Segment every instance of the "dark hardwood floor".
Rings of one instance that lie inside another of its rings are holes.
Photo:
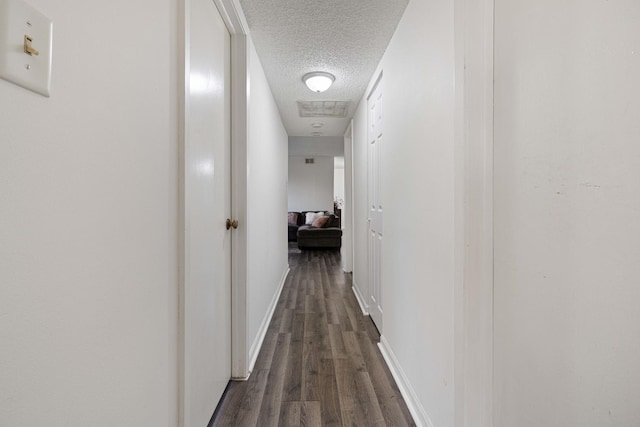
[[[379,335],[369,317],[363,316],[351,288],[350,276],[341,272],[339,251],[300,251],[292,244],[289,250],[290,271],[253,371],[248,381],[231,382],[211,425],[216,426],[410,426],[415,425],[395,383],[377,347]]]

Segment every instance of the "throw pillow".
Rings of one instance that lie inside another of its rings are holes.
[[[319,215],[315,212],[307,212],[305,218],[305,223],[306,225],[310,225],[321,215]]]
[[[301,215],[297,212],[288,212],[288,223],[290,224],[297,225],[299,215]]]
[[[330,217],[326,215],[323,215],[314,220],[312,224],[313,227],[323,228],[326,227],[329,221]]]

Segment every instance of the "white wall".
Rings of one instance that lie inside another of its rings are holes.
[[[268,323],[271,306],[288,269],[286,216],[287,212],[287,178],[288,138],[254,46],[249,41],[249,72],[250,76],[249,131],[247,148],[248,164],[247,227],[248,235],[247,284],[248,306],[248,344],[250,351],[250,359],[256,359],[262,337]]]
[[[344,137],[314,137],[292,136],[289,139],[289,185],[288,189],[289,211],[324,210],[333,211],[334,189],[335,185],[334,158],[344,156]],[[305,164],[304,158],[315,158],[315,164]]]
[[[452,0],[433,0],[425,2],[410,2],[378,68],[385,73],[382,80],[383,112],[382,194],[384,210],[384,234],[382,270],[384,319],[382,334],[397,361],[397,367],[408,374],[422,421],[430,419],[435,427],[454,426],[454,239],[454,5]],[[355,117],[354,168],[356,190],[355,243],[356,259],[354,277],[358,286],[365,286],[366,250],[366,189],[366,124],[366,99],[362,98]]]
[[[177,421],[177,152],[177,2],[172,0],[131,2],[120,0],[99,3],[71,0],[60,2],[29,0],[32,5],[54,20],[52,98],[43,98],[0,79],[0,343],[0,426],[56,426],[175,426]]]
[[[334,185],[334,158],[326,156],[312,156],[314,164],[305,164],[305,157],[295,156],[289,156],[288,165],[289,172],[288,193],[288,207],[289,211],[325,210],[333,211]]]
[[[640,265],[640,120],[640,50],[640,3],[632,0],[605,2],[591,0],[579,2],[496,0],[495,185],[495,426],[640,426],[640,363],[640,313],[638,309]]]
[[[303,156],[307,155],[312,156],[316,155],[321,156],[331,156],[335,157],[344,155],[344,148],[343,137],[311,137],[291,136],[289,139],[289,156]]]

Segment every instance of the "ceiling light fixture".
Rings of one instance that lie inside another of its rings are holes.
[[[316,71],[318,72],[311,72],[304,75],[302,79],[305,83],[309,89],[315,92],[324,92],[332,85],[335,80],[335,76],[327,72]]]
[[[322,134],[322,132],[315,131],[310,134],[313,136],[321,136]]]
[[[322,128],[324,125],[324,123],[312,123],[311,126],[312,127],[316,129]]]

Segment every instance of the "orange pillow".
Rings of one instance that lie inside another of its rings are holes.
[[[323,216],[321,216],[314,220],[312,224],[313,227],[324,228],[328,224],[330,217],[325,215]]]

